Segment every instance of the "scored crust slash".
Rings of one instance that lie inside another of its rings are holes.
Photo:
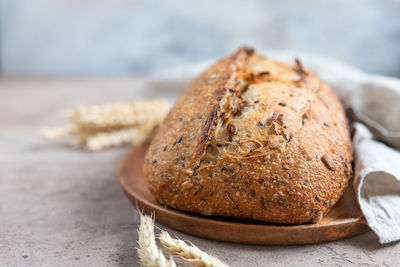
[[[157,131],[146,156],[144,171],[150,190],[158,202],[176,209],[212,216],[227,216],[275,223],[296,224],[319,221],[341,197],[351,176],[352,148],[347,122],[343,108],[334,91],[314,74],[303,67],[298,58],[293,65],[264,58],[249,48],[244,47],[210,67],[187,87]]]

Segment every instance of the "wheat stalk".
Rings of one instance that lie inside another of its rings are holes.
[[[110,147],[118,146],[124,144],[130,144],[135,145],[144,141],[149,138],[151,131],[158,125],[151,122],[143,125],[138,126],[111,132],[107,133],[100,133],[96,135],[88,137],[85,142],[85,146],[88,150],[95,151]]]
[[[179,239],[175,239],[170,236],[166,231],[162,231],[158,237],[162,245],[170,252],[175,255],[179,255],[183,259],[193,265],[201,267],[230,267],[228,265],[217,258],[206,253],[201,250],[193,244],[189,245],[185,242]]]
[[[131,126],[145,123],[150,118],[158,119],[159,117],[163,118],[169,110],[170,106],[168,102],[161,100],[146,100],[148,101],[124,102],[100,105],[82,106],[67,113],[69,118],[77,124],[95,128],[106,127],[111,127],[116,125],[125,126]]]
[[[79,107],[71,111],[65,112],[68,117],[72,121],[72,125],[61,127],[47,129],[43,129],[40,133],[42,137],[49,139],[57,139],[67,137],[72,135],[74,139],[71,143],[73,146],[80,147],[93,151],[129,143],[135,145],[147,139],[150,139],[155,129],[162,121],[167,114],[170,107],[168,102],[161,100],[146,100],[148,101],[126,102],[100,105],[84,106]]]
[[[141,265],[145,267],[176,267],[176,264],[173,259],[167,260],[160,249],[158,249],[156,244],[154,230],[154,218],[140,213],[140,224],[138,232],[139,239],[138,242],[139,247],[137,249]]]
[[[66,137],[77,132],[77,129],[75,125],[66,125],[68,126],[63,126],[51,128],[45,128],[40,131],[40,135],[44,138],[49,139],[58,139]]]

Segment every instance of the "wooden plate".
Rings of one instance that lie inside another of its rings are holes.
[[[144,159],[148,144],[143,144],[133,149],[125,156],[120,164],[118,172],[119,176],[119,181],[123,190],[131,202],[146,213],[155,212],[155,221],[166,226],[188,234],[215,240],[247,244],[285,245],[318,243],[340,239],[358,235],[369,230],[357,204],[351,187],[348,188],[341,199],[325,217],[318,224],[288,225],[281,225],[247,221],[230,218],[212,217],[207,217],[180,211],[164,207],[157,203],[148,190],[142,171]]]

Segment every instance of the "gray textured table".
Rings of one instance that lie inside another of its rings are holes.
[[[125,99],[136,99],[146,97],[154,97],[154,92],[143,90],[144,78],[62,79],[43,80],[31,79],[7,79],[3,78],[0,83],[0,266],[137,266],[137,255],[135,250],[137,237],[138,216],[120,189],[116,176],[116,168],[121,158],[130,148],[114,149],[96,153],[91,153],[70,148],[62,142],[51,142],[40,139],[36,133],[42,126],[51,126],[65,123],[56,111],[86,103],[100,103]],[[376,238],[371,232],[354,238],[317,245],[299,246],[249,246],[216,242],[193,237],[170,230],[184,240],[189,240],[208,252],[216,255],[233,266],[347,266],[351,265],[370,266],[400,266],[400,243],[383,246],[379,245]],[[160,92],[156,93],[163,97],[172,97]]]

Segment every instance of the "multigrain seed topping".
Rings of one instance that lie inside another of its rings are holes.
[[[315,222],[322,218],[338,200],[345,189],[351,176],[352,147],[343,108],[332,89],[311,72],[305,69],[299,60],[292,65],[261,57],[251,49],[244,48],[218,62],[193,81],[179,99],[157,132],[148,152],[144,168],[150,190],[159,202],[174,208],[205,215],[226,216],[277,223],[298,223]],[[190,118],[190,123],[179,121],[179,117]],[[150,163],[157,158],[157,165]],[[175,148],[165,150],[166,146]],[[189,181],[196,185],[191,187]],[[210,85],[210,77],[214,77]]]

